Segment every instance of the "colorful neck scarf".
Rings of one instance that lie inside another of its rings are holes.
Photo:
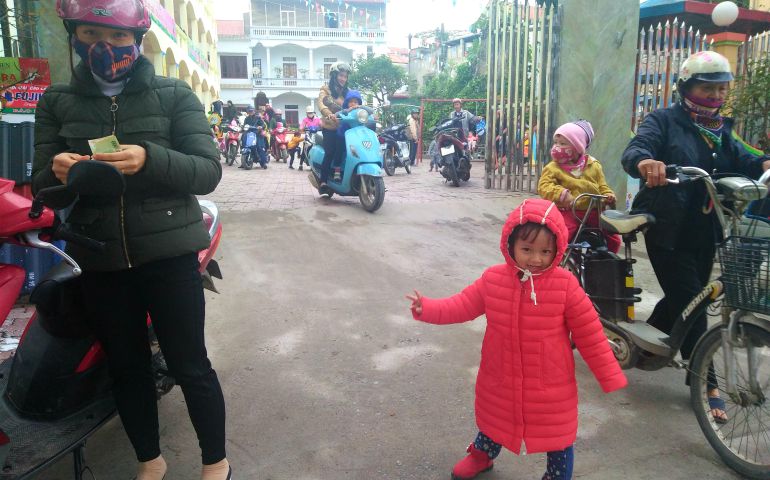
[[[713,102],[686,94],[682,101],[682,105],[702,134],[707,140],[716,145],[721,146],[724,123],[724,119],[719,112],[722,102]]]

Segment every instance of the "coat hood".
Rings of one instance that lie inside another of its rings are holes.
[[[530,222],[544,224],[556,235],[556,255],[552,263],[546,270],[550,270],[561,261],[568,244],[568,231],[560,211],[553,202],[538,198],[536,199],[527,199],[509,215],[504,225],[502,233],[500,247],[507,264],[519,269],[519,267],[509,253],[508,243],[510,235],[517,226]]]

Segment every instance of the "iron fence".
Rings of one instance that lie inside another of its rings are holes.
[[[712,41],[699,31],[693,32],[692,28],[675,18],[673,22],[666,22],[665,26],[659,23],[656,28],[642,29],[639,33],[631,128],[634,133],[647,114],[659,108],[667,107],[674,102],[679,69],[683,61],[696,52],[710,49]]]
[[[736,70],[737,79],[739,83],[752,81],[752,75],[759,68],[767,69],[766,63],[770,61],[770,30],[751,36],[739,46]],[[768,120],[766,111],[761,111],[760,105],[753,105],[744,115],[753,117],[750,122],[742,118],[736,118],[738,124],[737,129],[740,136],[753,145],[760,145],[759,135],[763,134],[770,136],[770,131],[767,131]],[[764,128],[756,129],[757,125]],[[769,106],[764,104],[765,109]],[[765,63],[764,67],[761,62]]]
[[[549,158],[547,151],[548,141],[536,141],[539,135],[541,140],[551,138],[554,130],[556,99],[557,72],[560,44],[560,8],[548,2],[543,7],[534,0],[492,0],[489,11],[487,61],[487,135],[485,149],[485,188],[535,193],[542,168]]]

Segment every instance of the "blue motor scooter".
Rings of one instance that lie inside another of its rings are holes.
[[[359,107],[347,113],[339,112],[335,115],[349,128],[345,133],[345,156],[342,164],[332,166],[340,169],[341,177],[338,181],[331,174],[326,186],[323,190],[319,189],[321,172],[325,152],[323,148],[322,135],[319,131],[316,135],[315,145],[310,149],[310,160],[311,172],[309,176],[310,183],[321,193],[331,197],[334,193],[344,196],[358,196],[365,210],[373,212],[380,208],[384,200],[385,192],[385,184],[382,176],[383,172],[382,154],[377,134],[366,125],[374,121],[372,110],[366,107]]]

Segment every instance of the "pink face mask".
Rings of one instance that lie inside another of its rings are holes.
[[[551,156],[557,163],[562,164],[572,161],[576,158],[576,153],[573,147],[563,147],[554,145],[550,152]]]

